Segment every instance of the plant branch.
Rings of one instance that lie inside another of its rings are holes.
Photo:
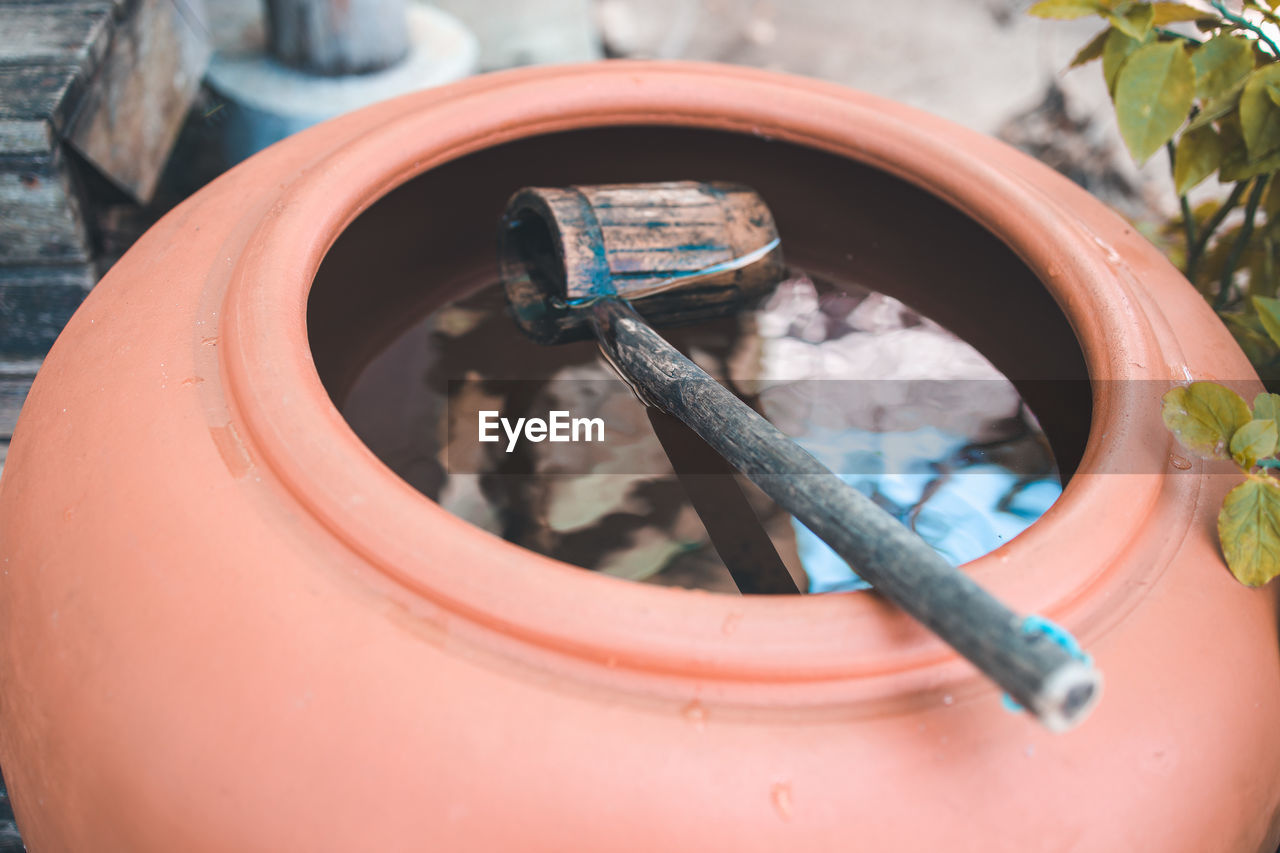
[[[1238,27],[1252,32],[1270,48],[1273,57],[1280,57],[1280,48],[1267,35],[1260,27],[1247,19],[1236,15],[1228,11],[1221,0],[1213,0],[1210,5],[1226,20],[1234,24]]]
[[[1179,195],[1179,200],[1182,213],[1188,256],[1196,242],[1196,230],[1194,220],[1187,195],[1184,193]],[[1176,160],[1176,151],[1174,143],[1170,140],[1166,144],[1171,174],[1175,174]]]
[[[1196,243],[1189,249],[1185,273],[1188,279],[1194,284],[1199,263],[1203,256],[1211,236],[1235,207],[1247,186],[1249,181],[1241,181],[1236,184],[1227,198],[1213,216],[1207,220],[1199,234]]]
[[[1265,19],[1272,23],[1280,24],[1280,17],[1257,2],[1251,2],[1251,0],[1246,0],[1245,5],[1257,12]]]
[[[1252,234],[1256,212],[1269,177],[1264,175],[1254,179],[1254,184],[1246,204],[1244,223],[1229,256],[1222,275],[1218,292],[1213,306],[1215,310],[1221,310],[1226,306],[1235,273]]]

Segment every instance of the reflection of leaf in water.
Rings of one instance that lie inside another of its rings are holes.
[[[702,542],[685,542],[669,538],[661,531],[651,528],[646,528],[637,532],[632,539],[631,546],[610,556],[599,568],[601,572],[612,576],[635,581],[645,580],[661,571],[678,555],[702,547]]]
[[[504,397],[487,392],[480,380],[473,374],[464,381],[450,386],[450,395],[444,416],[439,421],[439,460],[448,472],[479,472],[485,469],[484,459],[488,446],[479,444],[475,440],[479,412],[483,410],[500,410]]]
[[[485,320],[488,312],[478,308],[467,308],[454,304],[440,309],[434,316],[434,322],[433,331],[445,336],[454,338],[463,336],[475,329]]]
[[[446,481],[437,501],[442,508],[488,532],[501,535],[501,522],[496,513],[493,505],[482,491],[479,476],[474,474],[453,474]]]
[[[557,533],[573,532],[593,524],[606,515],[617,512],[629,511],[634,512],[642,508],[628,505],[634,484],[650,477],[639,474],[609,474],[601,472],[596,474],[552,479],[547,485],[549,492],[547,518],[547,525]]]
[[[655,583],[732,592],[735,588],[667,462],[640,404],[603,363],[593,342],[541,347],[522,337],[506,314],[501,287],[483,288],[425,318],[417,333],[428,353],[414,363],[398,361],[402,386],[418,388],[430,428],[397,432],[410,436],[410,448],[370,444],[371,449],[405,476],[401,459],[447,457],[450,471],[437,498],[446,510],[533,551],[582,567]],[[838,435],[889,435],[943,421],[974,458],[953,461],[918,446],[911,457],[923,465],[997,463],[1021,472],[1053,469],[1052,456],[1034,424],[1019,423],[1019,394],[978,352],[898,301],[844,282],[816,281],[800,275],[782,285],[761,311],[661,331],[666,338],[785,430],[811,436],[824,425]],[[480,409],[498,409],[504,417],[543,416],[550,410],[567,410],[575,417],[601,417],[606,424],[607,443],[522,443],[509,455],[504,443],[475,445],[477,414]],[[750,485],[745,492],[792,572],[803,580],[791,518]],[[404,371],[423,371],[416,383]]]

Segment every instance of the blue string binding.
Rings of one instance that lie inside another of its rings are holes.
[[[1083,651],[1079,643],[1070,632],[1050,620],[1036,614],[1028,614],[1019,628],[1025,636],[1040,635],[1048,638],[1069,653],[1073,658],[1087,664],[1092,664],[1092,657]],[[1002,704],[1006,710],[1016,713],[1026,711],[1006,692],[1002,697]]]

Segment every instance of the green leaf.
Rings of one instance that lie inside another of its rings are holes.
[[[1223,160],[1219,170],[1219,180],[1225,183],[1243,181],[1264,174],[1280,170],[1280,151],[1255,160],[1249,158],[1243,140],[1239,112],[1235,111],[1227,114],[1217,124],[1224,151]],[[1220,235],[1215,242],[1221,243],[1224,237]]]
[[[1251,301],[1264,329],[1274,342],[1280,345],[1280,299],[1261,296],[1252,296]]]
[[[1114,99],[1117,78],[1121,69],[1129,56],[1141,46],[1141,42],[1126,35],[1118,29],[1113,28],[1108,31],[1108,35],[1104,43],[1102,57],[1104,78],[1107,84],[1108,90]]]
[[[1199,114],[1190,123],[1187,127],[1188,131],[1195,130],[1212,124],[1234,114],[1238,106],[1240,95],[1247,78],[1243,78],[1224,93],[1204,104]],[[1242,138],[1236,141],[1242,142]]]
[[[1254,467],[1258,459],[1268,457],[1275,452],[1280,433],[1278,433],[1275,419],[1253,419],[1236,431],[1229,444],[1229,450],[1235,462],[1246,471]]]
[[[1170,23],[1212,19],[1213,13],[1196,8],[1183,3],[1171,2],[1158,2],[1153,5],[1154,13],[1154,25],[1162,26]]]
[[[1120,131],[1131,153],[1139,163],[1144,162],[1170,138],[1186,119],[1194,97],[1195,72],[1191,62],[1182,46],[1175,42],[1145,44],[1136,50],[1123,65],[1116,80],[1115,103]]]
[[[1254,70],[1253,48],[1250,40],[1232,35],[1222,34],[1208,40],[1192,54],[1191,58],[1196,74],[1196,95],[1205,104],[1229,92]]]
[[[1106,11],[1100,3],[1089,0],[1041,0],[1028,10],[1029,15],[1044,18],[1069,20],[1095,14],[1102,14]]]
[[[1252,419],[1248,404],[1234,391],[1212,382],[1194,382],[1189,385],[1176,387],[1164,394],[1162,417],[1165,425],[1186,449],[1204,458],[1229,459],[1228,448],[1234,433]]]
[[[1242,583],[1251,587],[1261,586],[1280,573],[1280,486],[1270,477],[1255,474],[1233,489],[1226,497],[1218,517],[1219,540],[1230,571]]]
[[[1174,162],[1174,176],[1176,193],[1182,195],[1215,172],[1221,163],[1223,151],[1221,141],[1212,127],[1203,127],[1194,131],[1190,131],[1183,134],[1176,146]]]
[[[1253,418],[1258,419],[1269,419],[1276,420],[1280,419],[1280,394],[1262,392],[1255,397],[1253,408]]]
[[[1145,39],[1150,32],[1154,22],[1154,10],[1149,3],[1138,3],[1123,10],[1109,13],[1105,16],[1116,28],[1133,38],[1140,41]]]
[[[1239,108],[1242,130],[1249,158],[1256,161],[1280,147],[1280,109],[1267,94],[1268,84],[1280,83],[1280,65],[1272,64],[1255,70],[1249,77],[1241,94]]]
[[[1224,155],[1219,175],[1221,181],[1227,183],[1233,183],[1280,170],[1280,150],[1259,160],[1248,160],[1243,149],[1232,149],[1229,143],[1224,141]]]
[[[1081,48],[1072,61],[1069,67],[1073,68],[1081,66],[1102,56],[1104,44],[1111,30],[1107,28],[1100,32],[1088,43]]]

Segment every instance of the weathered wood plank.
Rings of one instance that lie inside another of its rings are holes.
[[[85,88],[80,69],[75,65],[31,65],[33,66],[0,67],[0,120],[48,120],[55,131],[61,131],[74,113],[76,105]]]
[[[82,5],[7,5],[0,14],[0,65],[77,65],[86,78],[91,77],[106,52],[111,35],[113,11],[108,2]]]
[[[39,365],[38,361],[0,363],[0,464],[3,464],[3,455],[7,450],[7,444],[12,434],[21,407],[29,391]]]
[[[197,0],[140,0],[135,12],[117,25],[108,55],[65,137],[70,144],[114,183],[141,202],[149,201],[199,84],[211,52],[202,4]]]
[[[0,264],[44,264],[60,262],[87,262],[91,256],[91,243],[78,198],[58,148],[41,155],[0,159]]]
[[[86,6],[104,3],[112,8],[116,19],[122,18],[137,4],[138,0],[95,0],[91,3],[84,0],[0,0],[0,8],[8,8],[20,6],[36,6],[48,8]]]
[[[0,160],[22,159],[47,156],[54,146],[56,142],[51,125],[43,119],[0,119]]]
[[[29,360],[43,357],[95,282],[96,272],[92,265],[83,265],[14,267],[0,268],[0,361]]]

